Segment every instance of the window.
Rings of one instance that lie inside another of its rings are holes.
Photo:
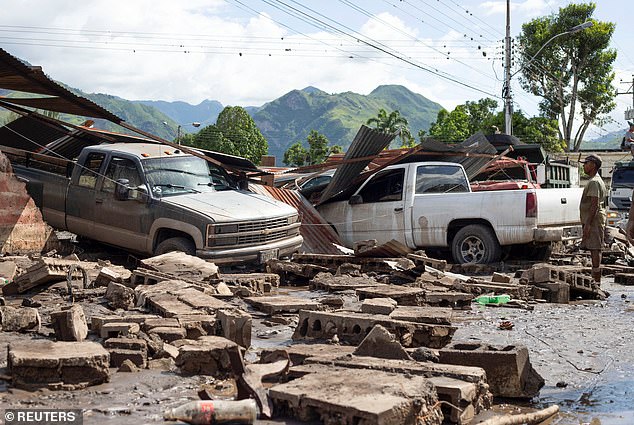
[[[107,169],[102,187],[102,190],[106,192],[114,192],[116,183],[116,180],[123,179],[129,180],[129,188],[135,188],[143,184],[136,165],[132,160],[124,158],[114,157],[111,160]]]
[[[469,192],[468,182],[461,168],[453,165],[425,165],[417,167],[415,194],[432,193]]]
[[[401,169],[389,170],[385,170],[380,172],[361,190],[360,194],[364,203],[377,202],[402,201],[404,176],[404,169],[400,168]]]
[[[81,169],[78,182],[78,186],[94,189],[96,185],[97,179],[99,175],[99,171],[106,155],[102,153],[90,153],[87,157],[85,163]]]

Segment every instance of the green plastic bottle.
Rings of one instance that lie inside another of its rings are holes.
[[[509,302],[511,298],[508,294],[503,294],[501,295],[482,295],[474,299],[474,301],[482,305],[491,304],[504,304]]]

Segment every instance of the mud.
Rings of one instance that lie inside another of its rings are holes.
[[[537,304],[533,311],[501,307],[483,307],[473,303],[473,310],[454,310],[452,320],[457,329],[453,341],[480,341],[497,345],[522,344],[529,347],[532,365],[546,379],[546,385],[532,402],[521,404],[507,400],[496,400],[496,406],[487,416],[497,412],[516,413],[553,404],[561,405],[561,412],[551,423],[557,425],[622,425],[634,423],[634,344],[632,328],[634,320],[634,287],[615,284],[612,278],[604,278],[602,286],[613,295],[606,301],[588,301],[566,304]],[[164,423],[162,415],[165,410],[198,398],[197,393],[203,387],[210,393],[223,398],[232,392],[233,384],[206,376],[183,376],[174,372],[159,370],[144,370],[134,373],[124,373],[111,369],[111,382],[77,391],[42,391],[30,392],[13,389],[5,380],[8,343],[43,336],[0,331],[0,408],[75,408],[84,409],[84,424],[127,424]],[[288,346],[297,323],[297,314],[277,314],[270,316],[260,313],[239,300],[232,300],[253,315],[252,346],[245,355],[248,361],[258,360],[260,350]],[[307,287],[293,288],[279,288],[278,293],[309,299],[318,299],[333,295],[322,291],[309,291]],[[67,304],[66,300],[44,293],[32,298],[43,303],[43,317],[46,322],[47,306],[51,308]],[[359,308],[360,304],[352,290],[336,294],[342,298],[344,308]],[[109,311],[99,303],[84,302],[86,315]],[[513,324],[512,330],[500,330],[499,323],[508,320]],[[299,422],[278,420],[257,422],[294,424]]]

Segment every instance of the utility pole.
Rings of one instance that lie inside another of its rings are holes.
[[[513,111],[511,89],[511,47],[510,24],[510,0],[506,0],[506,26],[505,49],[505,79],[503,93],[505,117],[505,134],[512,135],[512,115]]]
[[[619,92],[618,89],[616,95],[621,95],[632,94],[632,108],[626,110],[625,113],[625,119],[628,120],[634,120],[634,74],[632,77],[632,81],[630,87],[624,92]],[[621,81],[621,85],[625,82]],[[627,83],[625,84],[629,84],[631,83]]]

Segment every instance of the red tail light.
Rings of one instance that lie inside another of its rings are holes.
[[[526,194],[526,205],[525,214],[527,218],[532,217],[536,218],[537,216],[537,200],[536,193],[534,192],[529,192],[527,193]]]

